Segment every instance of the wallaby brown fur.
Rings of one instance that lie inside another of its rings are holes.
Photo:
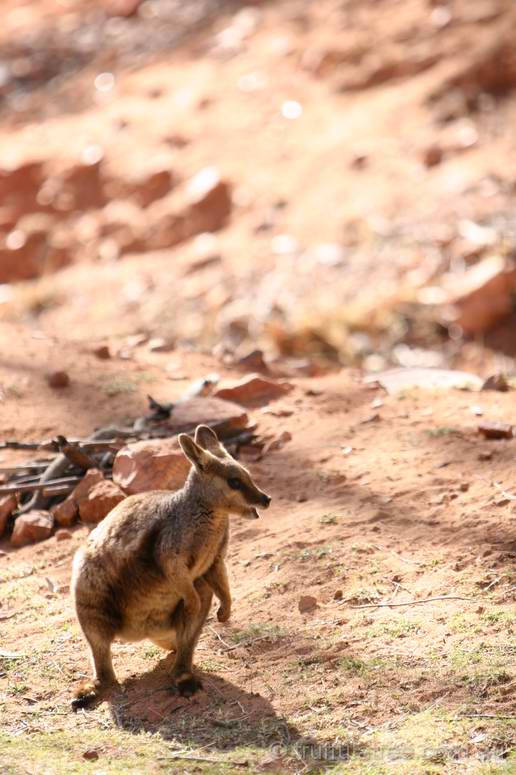
[[[91,653],[94,680],[80,687],[72,704],[75,709],[86,706],[98,699],[117,683],[111,660],[111,644],[116,639],[132,642],[148,639],[163,648],[176,651],[172,675],[179,692],[188,697],[201,686],[192,673],[194,649],[211,605],[213,592],[220,602],[217,614],[219,621],[228,621],[231,610],[231,598],[224,558],[228,541],[228,515],[237,514],[252,518],[259,517],[254,506],[268,507],[271,499],[254,484],[248,471],[227,452],[211,429],[206,426],[198,426],[194,439],[184,433],[179,436],[179,442],[192,467],[184,487],[178,491],[154,491],[131,496],[119,503],[90,534],[85,544],[75,554],[71,587],[78,619]]]

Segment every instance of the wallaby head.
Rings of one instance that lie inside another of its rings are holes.
[[[269,508],[271,498],[254,484],[249,472],[229,454],[219,441],[214,431],[207,426],[197,426],[194,439],[186,434],[180,434],[178,439],[185,456],[193,463],[195,479],[205,498],[216,507],[224,509],[228,512],[254,519],[260,517],[255,507]]]

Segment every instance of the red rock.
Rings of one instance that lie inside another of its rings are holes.
[[[258,373],[267,374],[270,370],[264,358],[264,354],[262,350],[257,349],[238,359],[238,360],[234,365],[247,371],[260,372]]]
[[[77,505],[81,521],[85,523],[98,523],[120,502],[125,499],[125,494],[115,483],[105,479],[102,473],[97,469],[89,469],[71,496]]]
[[[252,462],[256,462],[262,458],[263,450],[260,445],[247,444],[249,445],[239,445],[239,458],[248,461]]]
[[[69,496],[62,502],[51,508],[51,512],[57,525],[68,527],[76,522],[78,517],[78,509],[77,504],[72,496]]]
[[[18,216],[24,213],[31,212],[41,209],[37,201],[37,194],[43,179],[43,166],[41,162],[28,162],[12,169],[0,169],[0,200],[3,206],[7,206]]]
[[[117,178],[108,181],[105,185],[105,193],[111,201],[121,200],[139,208],[147,208],[154,202],[168,195],[176,185],[176,177],[170,169],[159,169],[152,171],[146,171],[136,176],[121,179]]]
[[[173,247],[195,235],[190,228],[185,214],[172,211],[168,196],[147,209],[148,218],[146,230],[135,241],[131,248],[132,252],[138,252],[138,249],[157,250]]]
[[[0,234],[5,235],[14,229],[16,225],[18,219],[14,213],[8,207],[4,207],[0,206]]]
[[[190,181],[183,195],[183,201],[178,205],[175,193],[160,199],[147,208],[144,226],[140,230],[131,250],[157,250],[175,246],[201,233],[218,231],[226,225],[232,210],[231,188],[228,182],[220,180],[217,172],[210,168],[201,172]]]
[[[18,501],[15,494],[10,494],[0,498],[0,538],[2,537],[8,520],[12,513],[18,507]]]
[[[187,196],[189,201],[188,216],[191,225],[194,229],[193,233],[210,232],[217,231],[226,225],[232,209],[231,187],[228,182],[222,180],[215,168],[206,168],[198,173],[189,183],[187,190]]]
[[[94,761],[98,760],[99,758],[99,753],[94,749],[89,749],[84,751],[82,755],[85,760]]]
[[[455,305],[456,313],[451,321],[457,325],[468,335],[475,335],[484,333],[513,311],[514,299],[516,292],[516,270],[510,262],[497,256],[490,256],[477,263],[463,275],[459,283],[454,279],[453,295],[448,300]]]
[[[68,375],[65,371],[56,371],[51,373],[47,376],[47,380],[50,387],[54,388],[59,389],[67,387],[70,383],[70,379]]]
[[[307,595],[304,595],[299,598],[298,605],[298,609],[300,613],[310,613],[314,611],[318,608],[318,603],[315,597]]]
[[[286,406],[288,405],[275,404],[272,408],[266,407],[260,410],[260,414],[273,416],[278,417],[287,417],[292,416],[295,412],[294,407]]]
[[[134,181],[132,185],[131,198],[135,200],[141,207],[146,208],[155,201],[167,195],[175,185],[175,178],[171,171],[167,169],[163,169],[151,173],[137,181]]]
[[[368,166],[369,161],[369,157],[364,154],[357,155],[351,160],[350,165],[354,169],[359,170],[363,169]]]
[[[280,450],[287,443],[292,439],[292,434],[288,431],[283,431],[279,436],[271,441],[264,447],[263,452],[264,456],[270,452]]]
[[[147,221],[142,210],[134,201],[115,199],[107,204],[100,214],[98,224],[98,238],[103,239],[103,244],[110,243],[115,245],[120,254],[125,254],[129,252],[137,252],[150,249],[144,242],[145,231],[147,227]],[[112,187],[106,187],[111,196]]]
[[[495,440],[498,439],[509,439],[513,438],[513,426],[507,423],[486,421],[481,423],[478,427],[479,432],[487,439]]]
[[[283,396],[293,388],[291,384],[283,382],[275,382],[256,374],[251,374],[236,382],[229,382],[221,385],[214,394],[215,397],[225,400],[232,401],[247,406],[254,406],[266,404],[270,401]]]
[[[133,443],[121,449],[116,455],[113,466],[113,481],[123,489],[127,494],[131,494],[153,490],[177,490],[184,484],[191,465],[182,452],[176,439],[159,439]]]
[[[98,523],[119,503],[125,499],[125,493],[111,481],[105,480],[93,486],[86,497],[79,504],[79,513],[81,521],[85,523]]]
[[[106,345],[101,345],[92,350],[96,357],[102,360],[107,360],[111,358],[111,353],[109,347]]]
[[[501,374],[494,374],[487,378],[482,386],[482,390],[485,391],[490,390],[502,392],[507,392],[510,390],[510,386],[505,375],[500,373]]]
[[[69,498],[74,500],[78,504],[81,499],[85,497],[93,486],[98,483],[104,481],[104,477],[101,471],[96,468],[92,468],[87,470],[83,478],[77,485]]]
[[[34,510],[18,516],[15,521],[12,535],[10,540],[13,545],[19,547],[47,539],[51,536],[53,525],[53,520],[50,512]]]
[[[172,432],[190,431],[199,424],[205,424],[214,428],[221,438],[233,431],[246,428],[248,423],[247,413],[238,404],[211,396],[194,397],[180,402],[175,406],[171,417],[167,424]]]
[[[104,183],[102,172],[103,159],[97,159],[92,163],[75,163],[63,168],[58,172],[47,179],[42,186],[38,195],[39,200],[54,211],[61,212],[81,211],[102,208],[106,203],[106,196],[103,189]]]
[[[123,17],[127,18],[136,14],[143,0],[103,0],[103,4],[107,14],[114,17]]]
[[[14,229],[7,234],[4,241],[0,245],[0,283],[14,282],[33,278],[45,273],[49,273],[61,268],[70,262],[70,254],[66,248],[52,244],[50,226],[46,226],[40,219],[37,223],[32,216],[30,220],[24,218],[19,221]]]
[[[56,541],[60,542],[63,541],[68,540],[72,538],[72,534],[69,530],[63,529],[58,529],[55,534]]]
[[[423,156],[423,162],[426,167],[429,168],[439,165],[443,159],[444,154],[442,148],[437,145],[431,145],[424,151]]]

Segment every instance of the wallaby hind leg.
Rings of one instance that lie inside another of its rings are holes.
[[[179,615],[176,629],[177,645],[176,657],[172,673],[174,679],[179,692],[183,696],[190,696],[202,687],[201,681],[193,676],[193,654],[203,626],[209,612],[213,595],[213,591],[210,585],[201,578],[194,583],[201,602],[200,614],[194,619],[188,617],[183,612]]]
[[[85,708],[96,702],[111,687],[118,683],[113,669],[111,653],[111,645],[114,638],[114,634],[111,628],[102,622],[98,621],[89,621],[87,625],[81,623],[82,629],[90,650],[90,655],[93,671],[93,680],[84,683],[78,688],[72,701],[73,710]]]

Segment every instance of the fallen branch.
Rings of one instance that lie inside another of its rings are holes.
[[[234,650],[241,647],[246,647],[255,643],[256,642],[264,640],[271,637],[271,633],[261,636],[229,646],[225,650],[226,652]]]
[[[17,466],[5,467],[0,467],[0,474],[21,475],[32,472],[35,472],[39,470],[44,470],[48,466],[48,462],[44,463],[25,464]],[[37,476],[36,472],[33,476]]]
[[[232,646],[225,641],[223,639],[220,635],[213,627],[209,625],[208,628],[217,638],[223,645],[227,650],[228,650],[232,648]]]
[[[371,545],[375,548],[381,551],[384,551],[391,554],[396,557],[403,562],[410,564],[418,565],[422,565],[422,562],[403,557],[398,553],[390,549],[382,547],[378,545]]]
[[[43,477],[37,482],[23,483],[0,486],[0,495],[23,492],[32,492],[36,493],[52,487],[67,485],[75,485],[82,480],[80,476],[70,476],[68,477],[63,477],[42,481]],[[32,508],[36,508],[36,506],[32,506]]]
[[[504,716],[506,715],[486,714],[462,714],[456,718],[470,718],[474,719],[477,718],[482,719],[482,718],[486,719],[501,720],[512,720],[516,719],[516,715],[512,715]]]
[[[501,581],[501,577],[499,577],[494,579],[488,584],[489,585],[482,590],[484,592],[485,592],[489,591],[491,588]]]
[[[459,600],[473,602],[478,602],[478,600],[474,598],[469,598],[458,596],[437,596],[420,600],[416,600],[396,603],[390,602],[381,602],[356,606],[348,606],[353,609],[359,609],[383,607],[395,607],[415,605],[423,604],[435,601],[452,600]]]
[[[97,467],[97,462],[93,459],[82,449],[80,444],[70,442],[63,436],[57,436],[57,441],[60,448],[60,452],[66,456],[72,465],[74,465],[85,471]]]
[[[69,440],[69,444],[80,444],[82,450],[93,453],[113,450],[113,451],[117,450],[126,444],[126,438],[119,438],[111,437],[111,438],[95,440],[79,439]]]
[[[50,449],[48,446],[43,446],[49,443],[47,442],[30,442],[6,441],[0,444],[0,450],[10,449],[21,450],[37,450],[45,448]]]
[[[187,755],[177,754],[171,753],[169,758],[187,761],[210,762],[212,763],[223,764],[245,768],[249,767],[249,763],[245,761],[225,760],[220,758],[210,757],[193,756]]]
[[[217,719],[213,717],[208,717],[207,720],[215,726],[223,728],[231,728],[237,723],[249,717],[249,714],[244,714],[240,716],[232,719]]]
[[[34,492],[32,498],[20,508],[20,513],[26,513],[32,510],[45,509],[48,504],[48,500],[43,493],[44,488],[52,483],[57,484],[69,483],[69,477],[67,481],[61,481],[71,463],[65,455],[59,454],[48,466],[41,475],[37,484],[28,489],[18,489],[18,492]],[[58,442],[54,440],[56,446]],[[56,482],[56,479],[61,480]]]
[[[118,448],[126,443],[126,439],[130,437],[137,437],[136,432],[132,431],[127,436],[117,438],[112,434],[106,438],[93,439],[83,439],[81,438],[68,440],[70,444],[80,444],[83,449],[89,452],[102,451],[113,447]],[[47,441],[31,442],[6,441],[0,444],[0,450],[10,449],[17,450],[25,450],[55,452],[59,452],[59,446],[56,440],[52,439]],[[116,429],[108,429],[112,431]]]
[[[42,491],[43,496],[46,498],[52,498],[64,495],[66,496],[73,491],[76,485],[74,484],[64,484],[66,485],[51,486],[45,487]]]

